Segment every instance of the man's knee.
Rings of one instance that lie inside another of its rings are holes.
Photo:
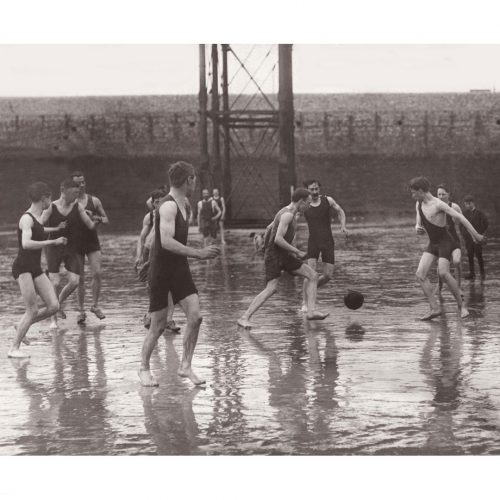
[[[266,285],[266,290],[269,295],[273,295],[277,290],[278,280],[270,280]]]
[[[57,300],[51,300],[47,305],[47,312],[51,315],[55,314],[59,309],[60,308],[59,301]]]
[[[190,326],[194,327],[198,327],[201,325],[203,318],[200,310],[196,310],[190,312],[187,317],[187,322]]]

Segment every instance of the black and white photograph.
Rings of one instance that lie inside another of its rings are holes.
[[[216,32],[189,42],[13,43],[0,43],[0,335],[0,456],[43,457],[107,457],[105,464],[117,463],[110,457],[189,457],[186,467],[202,467],[212,456],[236,461],[247,457],[367,458],[396,457],[403,466],[411,460],[499,456],[500,452],[500,66],[500,43],[303,43],[290,36],[234,43]]]

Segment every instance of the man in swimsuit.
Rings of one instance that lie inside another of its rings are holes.
[[[193,282],[187,258],[212,259],[219,255],[220,249],[214,245],[198,249],[187,246],[189,223],[188,205],[186,203],[187,198],[194,190],[196,183],[196,175],[193,165],[180,161],[170,166],[168,174],[171,188],[155,219],[155,243],[152,249],[150,273],[150,302],[151,324],[143,343],[139,375],[142,386],[154,386],[159,385],[150,372],[150,358],[158,339],[164,330],[168,303],[168,294],[172,294],[173,302],[180,305],[186,317],[186,328],[183,341],[183,354],[178,373],[181,377],[188,377],[196,386],[206,383],[193,372],[191,364],[202,320],[198,292]]]
[[[16,333],[11,347],[8,353],[8,357],[15,358],[25,358],[30,356],[20,351],[21,342],[25,342],[25,336],[31,325],[55,314],[60,307],[53,286],[48,278],[42,271],[40,262],[42,249],[51,246],[65,245],[67,241],[65,237],[47,240],[46,232],[53,232],[57,228],[44,228],[41,219],[42,212],[50,206],[51,200],[51,192],[48,186],[42,182],[37,182],[29,186],[28,193],[31,204],[30,208],[23,214],[19,221],[17,232],[19,248],[17,256],[12,264],[12,276],[17,280],[26,309],[16,329]],[[46,306],[38,310],[37,300],[38,294]]]
[[[151,200],[151,210],[144,218],[141,232],[138,241],[137,246],[135,268],[137,272],[140,266],[139,274],[139,280],[142,282],[149,282],[149,261],[154,240],[155,231],[153,231],[155,215],[168,193],[161,188],[153,191],[148,201]],[[171,294],[169,294],[169,302],[167,314],[166,329],[174,333],[178,333],[181,329],[175,323],[173,319],[174,305],[172,301]],[[151,323],[151,317],[149,312],[146,312],[143,319],[144,328],[149,328]]]
[[[450,272],[450,260],[457,245],[446,228],[446,215],[448,214],[456,220],[458,219],[471,235],[474,240],[480,242],[483,238],[463,215],[459,213],[442,201],[436,198],[429,192],[430,184],[426,177],[416,177],[410,181],[409,186],[412,198],[416,201],[416,234],[429,234],[429,243],[421,258],[416,274],[417,279],[421,285],[424,293],[430,304],[430,313],[421,318],[421,320],[429,320],[441,316],[442,312],[434,294],[433,288],[427,276],[432,265],[438,258],[438,273],[441,279],[446,282],[456,300],[459,311],[462,318],[468,317],[469,313],[463,304],[458,284]]]
[[[461,261],[461,249],[462,239],[460,229],[460,223],[447,214],[446,217],[447,229],[457,244],[457,246],[452,253],[452,259],[456,272],[456,278],[458,286],[461,290],[461,278],[462,274]],[[437,186],[437,197],[452,208],[459,213],[463,213],[459,205],[450,201],[450,192],[445,185],[441,184]],[[439,279],[439,291],[441,291],[443,283],[441,279]]]
[[[59,313],[64,320],[66,316],[61,306],[64,302],[78,286],[81,266],[81,257],[78,253],[81,235],[81,222],[89,229],[94,229],[98,223],[91,220],[81,205],[76,201],[79,193],[79,185],[69,177],[60,184],[60,198],[50,204],[49,208],[42,213],[42,223],[51,227],[56,227],[63,223],[65,227],[49,234],[52,239],[62,236],[67,237],[67,245],[63,247],[50,246],[45,249],[49,277],[56,291],[60,288],[60,266],[64,261],[68,282],[59,293]],[[57,315],[52,318],[51,328],[57,328]]]
[[[82,257],[78,295],[80,312],[77,319],[77,324],[83,324],[86,319],[86,315],[84,305],[85,294],[84,263],[86,254],[88,259],[92,280],[91,286],[92,290],[93,304],[90,309],[100,320],[104,319],[105,315],[99,306],[99,302],[102,278],[101,265],[102,256],[100,243],[96,229],[91,230],[82,225],[81,247],[78,252]],[[93,221],[108,225],[109,221],[101,202],[97,197],[86,194],[86,183],[84,174],[80,171],[76,171],[71,174],[72,179],[79,184],[80,189],[79,194],[78,201]]]
[[[283,270],[293,275],[301,276],[307,279],[305,295],[306,295],[307,315],[307,320],[322,320],[329,315],[315,310],[318,275],[315,270],[300,260],[306,257],[306,253],[298,249],[292,245],[296,227],[296,215],[305,209],[310,198],[309,191],[301,187],[293,191],[291,203],[279,211],[270,225],[266,228],[264,257],[266,286],[264,290],[256,296],[245,313],[237,321],[238,325],[244,328],[252,328],[250,320],[253,314],[276,292],[279,279]]]
[[[308,190],[311,196],[311,200],[304,213],[308,226],[309,234],[307,256],[307,264],[315,270],[320,255],[323,263],[323,272],[318,281],[318,289],[332,279],[335,258],[335,247],[331,227],[331,222],[334,212],[338,214],[341,226],[341,230],[347,238],[346,219],[345,212],[337,202],[330,196],[320,195],[320,184],[318,180],[312,179],[304,182],[304,185]],[[305,294],[307,282],[304,280],[304,298],[302,310],[307,313]]]
[[[214,188],[212,191],[212,199],[216,202],[221,213],[217,221],[219,227],[221,239],[221,245],[225,245],[224,229],[224,225],[226,210],[225,201],[223,197],[221,196],[218,188]]]
[[[197,218],[199,230],[203,237],[203,242],[204,246],[211,245],[215,241],[217,234],[217,224],[218,218],[222,215],[218,205],[210,196],[208,189],[202,189],[202,198],[198,203],[197,208],[198,213]]]

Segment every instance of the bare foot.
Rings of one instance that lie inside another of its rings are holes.
[[[252,325],[252,323],[247,319],[243,317],[242,317],[238,319],[237,324],[241,327],[246,329],[250,329]]]
[[[58,328],[58,324],[56,319],[53,319],[50,324],[49,327],[50,330],[54,330]]]
[[[22,340],[22,343],[26,345],[30,345],[30,343],[29,339],[25,336]]]
[[[188,368],[180,367],[177,372],[179,376],[186,378],[188,378],[192,381],[194,385],[198,386],[206,383],[206,381],[202,379],[201,379],[193,372],[192,368]]]
[[[12,348],[8,353],[8,357],[11,358],[21,359],[24,358],[29,358],[30,356],[31,355],[21,352],[18,348],[16,349]]]
[[[330,313],[323,313],[319,311],[316,310],[308,313],[307,312],[306,318],[309,320],[322,320],[326,318],[329,314]]]
[[[65,311],[61,308],[60,308],[58,313],[59,313],[60,318],[62,319],[66,319],[67,316],[66,315]]]
[[[159,385],[155,378],[151,374],[150,370],[142,369],[141,368],[138,372],[139,377],[141,382],[141,385],[147,387],[154,387]]]
[[[304,303],[301,307],[300,312],[305,313],[309,312],[308,311],[307,305],[305,304]]]
[[[104,317],[106,317],[102,310],[97,306],[92,306],[90,309],[91,312],[95,314],[97,318],[101,320],[106,318]]]
[[[420,318],[421,321],[428,321],[438,317],[442,314],[442,311],[440,310],[436,310],[432,311],[428,314]]]
[[[463,319],[468,317],[470,313],[469,312],[466,307],[462,307],[460,313],[460,317]]]

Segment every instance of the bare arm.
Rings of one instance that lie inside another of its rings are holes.
[[[94,203],[96,210],[96,211],[99,215],[97,221],[103,224],[109,224],[109,220],[104,210],[101,202],[98,198],[94,197],[93,198]]]
[[[215,201],[216,200],[212,200],[212,207],[215,211],[216,213],[212,218],[213,221],[218,220],[222,213],[218,205]]]
[[[150,231],[150,227],[149,223],[150,215],[146,214],[144,218],[140,234],[137,242],[136,253],[136,265],[140,262],[142,258],[144,245],[146,240],[146,238]]]
[[[201,218],[201,209],[202,203],[200,200],[197,205],[197,225],[200,226]]]
[[[441,210],[453,217],[454,219],[458,219],[464,227],[465,227],[472,237],[474,241],[478,242],[482,241],[484,237],[477,232],[472,225],[466,218],[463,214],[459,213],[451,207],[449,207],[445,202],[440,202],[439,206]]]
[[[453,217],[452,216],[455,227],[457,235],[459,239],[461,245],[464,244],[463,237],[460,228],[461,225],[459,220],[457,218]],[[454,203],[452,203],[452,208],[458,213],[463,215],[462,211],[459,205]]]
[[[173,201],[167,201],[159,208],[160,224],[160,236],[161,244],[164,249],[176,254],[201,259],[207,259],[216,257],[220,252],[219,248],[211,245],[202,249],[199,249],[186,246],[174,239],[175,231],[175,220],[177,212],[177,204]]]
[[[223,197],[219,198],[221,199],[222,209],[222,214],[221,218],[224,218],[226,213],[226,206],[225,201]]]
[[[47,209],[42,212],[41,218],[41,222],[44,226],[47,224],[50,217],[52,213],[52,202]]]
[[[288,212],[281,215],[280,220],[276,234],[275,239],[275,244],[281,248],[291,253],[296,255],[301,259],[305,254],[289,243],[284,239],[284,237],[290,224],[293,220],[294,215]]]
[[[88,229],[93,229],[97,226],[97,222],[94,222],[80,204],[78,204],[79,210],[79,214],[81,219]]]
[[[327,199],[330,205],[337,213],[338,214],[341,226],[341,231],[345,233],[347,233],[346,224],[346,218],[344,210],[341,207],[334,199],[328,196]]]
[[[418,235],[419,234],[423,234],[425,233],[425,229],[423,228],[421,219],[420,214],[418,208],[418,201],[416,204],[416,222],[415,229]]]
[[[21,240],[22,248],[26,250],[36,250],[44,248],[49,246],[66,244],[67,240],[65,237],[62,237],[55,239],[40,241],[36,241],[32,240],[32,233],[33,221],[31,217],[27,215],[23,215],[20,220],[19,224],[22,234]]]

